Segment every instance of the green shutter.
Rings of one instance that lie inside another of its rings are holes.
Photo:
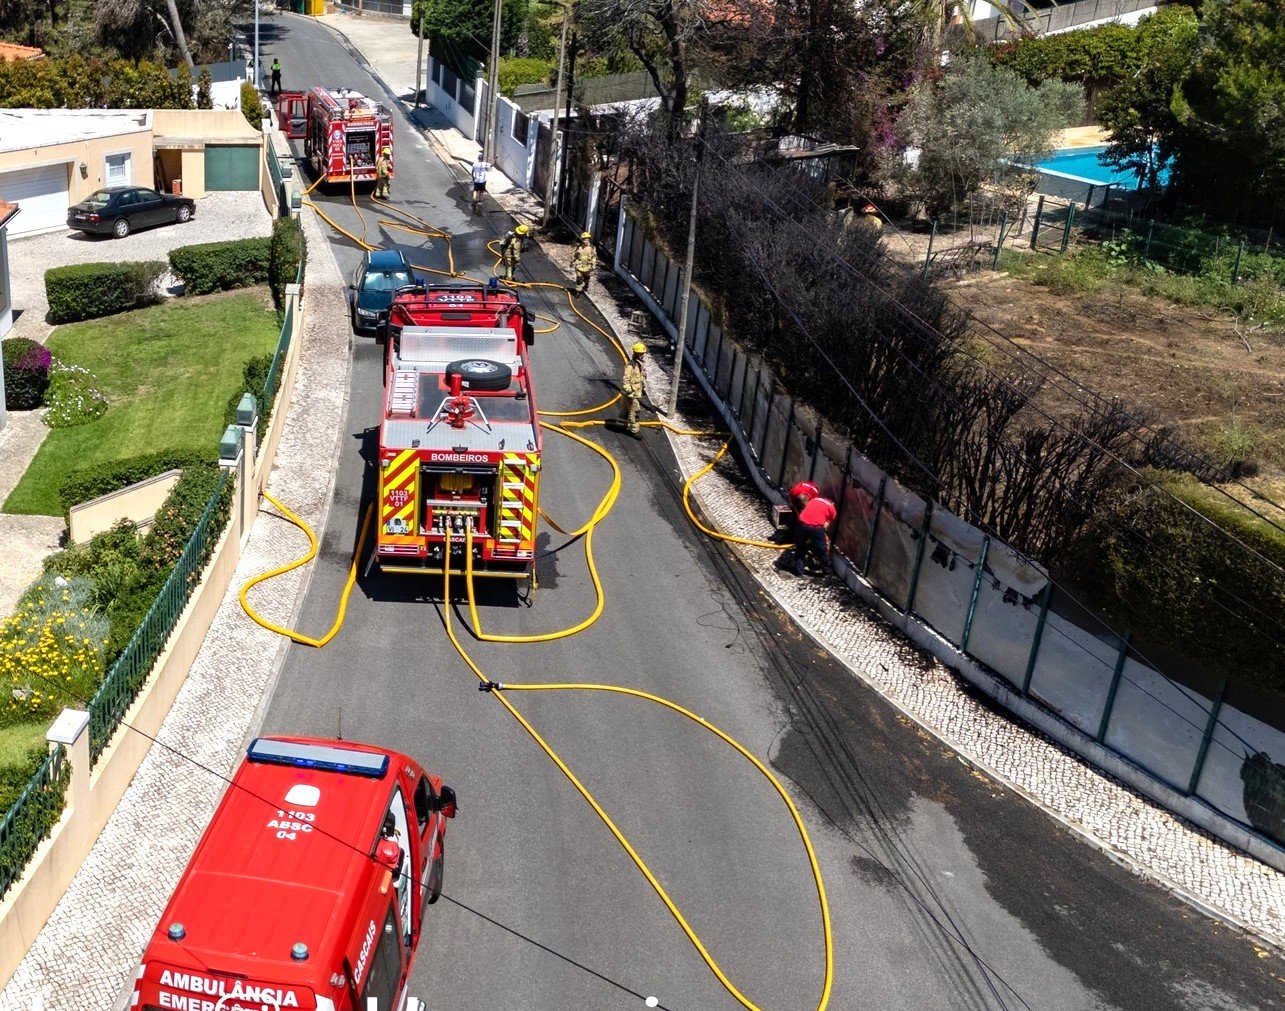
[[[261,149],[259,145],[207,145],[205,149],[205,187],[207,191],[250,191],[259,189],[259,164]]]

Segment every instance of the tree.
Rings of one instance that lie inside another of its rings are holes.
[[[169,17],[169,25],[174,39],[183,60],[190,70],[194,65],[177,7],[176,0],[165,0]]]
[[[1132,171],[1150,188],[1156,188],[1159,170],[1174,156],[1180,124],[1172,109],[1175,90],[1189,71],[1196,50],[1197,23],[1194,11],[1184,7],[1164,8],[1141,21],[1134,32],[1137,67],[1106,94],[1097,107],[1098,120],[1111,132],[1106,158],[1117,166]]]
[[[212,96],[212,78],[208,67],[202,67],[199,77],[196,104],[197,109],[213,109]]]
[[[1030,167],[1049,147],[1053,134],[1079,120],[1085,107],[1081,88],[1075,84],[1050,79],[1035,89],[1009,70],[993,66],[983,54],[957,56],[940,82],[922,81],[912,86],[909,103],[898,128],[904,148],[918,150],[918,158],[894,162],[889,172],[907,194],[921,201],[932,216],[957,208],[985,184],[1030,192]]]
[[[1177,183],[1183,194],[1220,213],[1267,222],[1285,220],[1285,58],[1285,0],[1205,0],[1196,55],[1190,73],[1174,93],[1172,108],[1181,129],[1176,131]]]

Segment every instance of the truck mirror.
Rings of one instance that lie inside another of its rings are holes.
[[[455,792],[451,787],[443,785],[441,789],[437,804],[438,810],[445,818],[454,818],[457,812],[457,798]]]

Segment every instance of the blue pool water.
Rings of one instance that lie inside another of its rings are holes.
[[[1072,176],[1088,182],[1104,185],[1108,183],[1135,190],[1139,185],[1137,177],[1133,172],[1116,168],[1103,160],[1102,156],[1106,150],[1106,146],[1090,147],[1058,150],[1039,162],[1038,168],[1047,172]],[[1169,172],[1166,167],[1158,174],[1158,182],[1163,186],[1167,181]]]

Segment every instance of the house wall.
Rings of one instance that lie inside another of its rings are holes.
[[[0,174],[12,170],[28,169],[60,163],[70,163],[69,199],[73,205],[104,185],[107,155],[128,151],[131,155],[131,184],[151,187],[154,183],[151,130],[145,130],[69,143],[0,152]],[[83,175],[79,168],[82,163],[87,167]]]

